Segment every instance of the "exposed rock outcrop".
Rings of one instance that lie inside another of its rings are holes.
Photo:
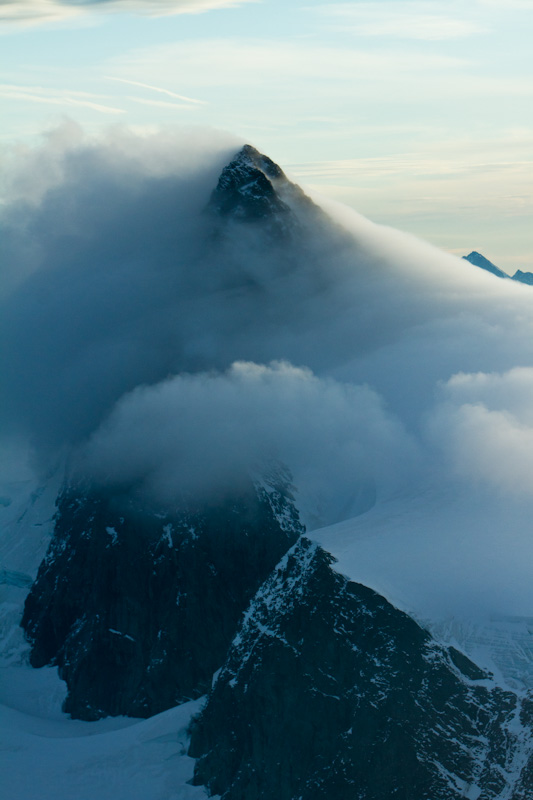
[[[301,229],[302,223],[324,223],[327,218],[319,207],[312,202],[299,186],[289,181],[280,167],[269,158],[249,145],[244,145],[222,171],[217,185],[211,196],[209,208],[213,210],[222,218],[248,223],[261,223],[262,227],[278,238],[290,236]]]
[[[458,800],[462,798],[523,798],[518,789],[519,775],[531,752],[531,733],[518,697],[495,686],[487,675],[456,651],[442,648],[412,619],[370,589],[351,582],[331,569],[332,557],[303,537],[282,561],[254,598],[212,691],[205,710],[193,725],[190,754],[198,759],[194,780],[226,800],[325,800],[390,800]]]
[[[292,500],[288,476],[279,471],[271,480],[249,486],[246,492],[204,507],[189,506],[173,513],[148,508],[136,501],[92,489],[66,488],[59,498],[54,537],[26,601],[22,624],[31,643],[31,663],[36,667],[56,663],[69,689],[65,709],[74,717],[90,720],[107,715],[149,716],[207,692],[214,672],[222,663],[240,618],[261,583],[303,530]]]

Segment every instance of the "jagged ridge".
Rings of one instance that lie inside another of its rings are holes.
[[[35,667],[56,663],[69,691],[64,709],[76,718],[92,720],[108,715],[149,716],[207,692],[214,672],[222,663],[240,617],[262,581],[303,530],[293,505],[288,476],[279,472],[268,485],[250,489],[218,502],[172,512],[148,509],[134,501],[94,489],[69,488],[60,495],[54,537],[26,601],[22,624],[32,645],[31,662]]]
[[[222,171],[217,185],[212,194],[209,205],[218,215],[244,222],[267,222],[274,225],[275,230],[279,233],[298,227],[301,222],[299,211],[310,213],[315,217],[323,217],[321,210],[311,201],[297,185],[289,181],[280,167],[269,158],[250,145],[245,144]]]
[[[531,751],[531,732],[527,727],[527,703],[521,704],[515,695],[497,688],[486,675],[460,653],[440,647],[409,617],[367,587],[352,583],[331,569],[332,557],[303,537],[283,560],[253,600],[203,713],[193,726],[190,754],[198,759],[194,780],[225,800],[356,800],[388,800],[395,797],[407,800],[458,800],[462,798],[523,798],[518,787],[520,770],[527,781],[525,762]]]

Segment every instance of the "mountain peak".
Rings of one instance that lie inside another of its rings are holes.
[[[462,257],[472,264],[489,272],[501,278],[508,278],[509,276],[502,270],[477,251],[472,251],[469,255]]]
[[[271,230],[280,235],[289,235],[300,227],[306,214],[311,214],[313,223],[324,217],[323,213],[307,196],[300,187],[289,180],[281,168],[271,159],[249,144],[245,144],[233,157],[221,173],[216,187],[211,196],[209,206],[221,216],[244,222],[266,222]]]
[[[518,269],[512,277],[513,280],[529,285],[533,285],[533,272],[524,272]]]
[[[266,155],[262,154],[255,148],[246,143],[236,155],[233,161],[247,165],[262,172],[271,180],[281,179],[288,180],[280,167]]]
[[[222,216],[228,216],[245,221],[255,221],[279,215],[285,216],[291,213],[289,207],[279,196],[274,184],[279,183],[289,183],[280,167],[267,157],[246,143],[222,171],[217,185],[211,197],[210,205]]]

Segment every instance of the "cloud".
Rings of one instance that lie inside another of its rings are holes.
[[[323,17],[333,20],[332,24],[338,30],[364,37],[379,37],[431,41],[460,39],[487,32],[487,26],[476,20],[463,17],[464,11],[458,6],[450,10],[450,4],[419,2],[382,2],[376,3],[359,2],[351,3],[328,4],[314,9]]]
[[[5,250],[2,285],[8,296],[4,331],[11,345],[5,354],[9,385],[26,410],[14,415],[29,424],[39,438],[61,430],[60,438],[80,431],[123,391],[143,381],[159,379],[180,363],[184,323],[172,313],[179,314],[181,285],[185,293],[192,291],[194,264],[198,261],[203,241],[197,231],[205,226],[201,215],[224,162],[239,147],[235,138],[192,129],[178,137],[170,135],[135,136],[118,128],[98,145],[86,140],[75,125],[53,135],[43,150],[23,156],[25,170],[14,169],[5,191],[10,199],[2,216]],[[59,421],[67,409],[68,422]]]
[[[450,251],[463,255],[474,249],[480,250],[511,275],[519,268],[529,272],[533,263],[533,249],[524,227],[533,212],[533,164],[529,151],[531,131],[508,131],[505,137],[488,137],[484,140],[469,136],[432,140],[436,133],[426,130],[424,144],[416,151],[396,152],[395,156],[334,160],[312,163],[293,163],[289,166],[296,178],[324,195],[339,198],[371,217],[400,228],[410,228]],[[370,132],[353,130],[354,137],[366,137]]]
[[[180,103],[158,100],[128,96],[126,99],[132,102],[148,106],[172,109],[189,110],[197,108],[197,106],[190,105],[189,103]]]
[[[0,0],[0,22],[28,24],[63,21],[93,12],[102,13],[137,13],[149,16],[160,16],[180,14],[198,14],[217,9],[235,7],[254,0]]]
[[[433,438],[443,450],[458,475],[474,483],[488,485],[500,493],[533,497],[533,367],[516,367],[504,373],[490,373],[456,374],[442,388],[443,401],[430,418],[429,429]]]
[[[138,87],[165,94],[176,99],[178,99],[187,103],[204,105],[205,101],[192,98],[179,94],[164,88],[158,87],[137,81],[117,77],[105,76],[107,80],[111,80]]]
[[[216,492],[234,491],[249,474],[260,474],[274,462],[289,467],[298,490],[298,505],[307,524],[314,528],[365,511],[375,500],[376,490],[381,497],[398,485],[398,476],[409,474],[416,460],[415,449],[399,423],[386,413],[380,398],[367,387],[344,385],[328,379],[319,379],[306,369],[298,369],[287,363],[274,363],[268,366],[239,361],[223,373],[182,374],[150,387],[144,386],[123,397],[83,451],[80,461],[84,473],[108,486],[135,487],[166,505],[178,502],[180,497],[212,497]]]
[[[0,96],[10,99],[18,99],[35,103],[41,103],[71,107],[85,107],[106,114],[120,114],[125,113],[124,109],[94,101],[102,96],[85,92],[19,85],[0,84]]]
[[[371,586],[419,617],[503,613],[531,615],[530,547],[533,500],[533,288],[500,279],[402,233],[370,222],[346,207],[324,201],[321,220],[294,196],[288,201],[298,222],[287,236],[276,239],[263,224],[247,224],[211,214],[206,207],[221,170],[242,144],[232,136],[196,128],[142,134],[120,127],[92,139],[72,123],[50,134],[41,149],[20,151],[21,164],[12,164],[0,210],[0,231],[4,248],[0,336],[6,345],[0,357],[3,408],[1,441],[12,465],[30,445],[41,470],[66,459],[73,477],[98,482],[117,494],[136,492],[159,508],[241,489],[250,473],[256,477],[280,462],[293,472],[297,505],[310,529],[337,522],[323,533],[323,544],[340,557],[338,569]]]
[[[373,481],[381,492],[411,468],[398,467],[397,454],[426,448],[422,420],[434,411],[436,386],[458,373],[504,371],[533,359],[532,293],[529,287],[501,281],[460,259],[442,253],[404,234],[373,224],[348,209],[324,202],[332,221],[320,223],[293,197],[292,207],[301,227],[288,239],[277,240],[260,227],[219,220],[206,207],[221,170],[241,145],[234,137],[195,128],[142,135],[116,127],[100,139],[90,139],[72,123],[52,133],[42,149],[22,151],[22,166],[12,165],[0,216],[4,248],[0,334],[7,345],[2,356],[3,430],[31,441],[43,465],[62,452],[80,451],[89,438],[104,471],[139,484],[168,497],[169,488],[188,475],[193,486],[215,484],[225,465],[234,463],[233,474],[255,460],[264,452],[287,460],[301,484],[317,487],[306,492],[330,510],[308,512],[318,518],[334,519],[360,501],[359,488]],[[127,429],[139,430],[127,450]]]
[[[529,11],[533,10],[533,0],[477,0],[478,4],[486,7],[500,9],[506,12],[511,10],[524,11]]]
[[[312,40],[253,38],[241,39],[235,37],[207,38],[136,49],[109,62],[107,71],[129,77],[133,71],[144,76],[158,76],[158,80],[148,77],[147,82],[157,85],[162,77],[168,73],[168,64],[172,63],[174,74],[187,74],[189,85],[201,88],[236,84],[241,87],[264,85],[268,91],[284,92],[284,87],[289,89],[302,78],[319,81],[313,89],[319,93],[323,81],[339,81],[336,93],[342,92],[347,84],[361,95],[373,96],[375,83],[386,77],[389,82],[394,74],[402,77],[415,72],[418,79],[430,83],[441,72],[454,74],[472,63],[467,55],[455,56],[434,52],[407,52],[401,49],[382,48],[378,50],[357,49],[349,46],[333,46]],[[359,79],[365,74],[365,82]]]

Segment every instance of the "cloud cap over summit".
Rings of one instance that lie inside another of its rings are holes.
[[[17,431],[36,446],[42,463],[59,450],[81,446],[93,434],[104,453],[106,424],[137,399],[172,398],[171,387],[203,387],[212,392],[212,415],[224,430],[223,413],[236,441],[256,441],[248,432],[270,419],[279,442],[290,406],[283,405],[299,368],[327,397],[334,379],[338,398],[370,390],[361,419],[381,420],[362,451],[380,450],[386,440],[401,448],[426,449],[424,419],[433,412],[436,387],[458,372],[501,371],[530,362],[533,355],[530,289],[483,273],[408,236],[373,224],[347,209],[325,203],[322,211],[266,156],[225,136],[164,133],[144,137],[119,129],[100,141],[89,141],[77,130],[58,131],[43,150],[25,157],[35,181],[22,168],[12,176],[13,199],[2,207],[2,224],[11,279],[2,316],[2,335],[9,344],[3,355],[5,432]],[[246,409],[232,403],[216,405],[216,390],[227,391],[235,379],[231,364],[244,361],[269,374],[271,361],[293,364],[264,384],[264,395]],[[259,172],[269,184],[261,196],[261,179],[254,184],[254,200],[274,202],[265,218],[219,213],[211,200],[226,186],[243,188]],[[318,442],[337,412],[326,402],[318,402],[299,441]],[[341,448],[361,426],[358,417],[342,411],[332,438]],[[383,458],[368,458],[375,483],[391,486]],[[290,222],[290,238],[273,236],[271,223],[280,210]],[[212,439],[213,463],[223,462],[228,444],[220,445],[218,458]]]

